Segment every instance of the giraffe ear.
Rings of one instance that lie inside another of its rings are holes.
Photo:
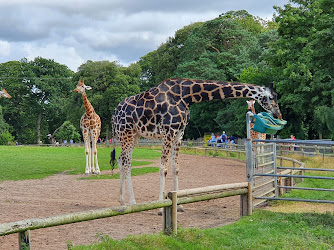
[[[91,90],[93,88],[90,86],[86,86],[84,87],[88,90]]]
[[[271,91],[272,94],[274,92],[273,87],[273,83],[272,81],[269,85],[269,87]]]

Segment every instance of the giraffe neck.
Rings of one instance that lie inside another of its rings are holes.
[[[82,96],[83,97],[83,101],[85,109],[87,114],[91,114],[95,112],[93,107],[89,101],[85,92]]]
[[[181,91],[181,98],[189,105],[200,102],[205,101],[236,98],[250,98],[257,99],[264,90],[264,88],[259,86],[254,85],[250,85],[239,83],[224,82],[212,81],[192,80],[184,79],[169,79],[172,81],[179,83]]]
[[[254,103],[251,108],[251,112],[254,114],[256,114],[255,108],[254,105]]]

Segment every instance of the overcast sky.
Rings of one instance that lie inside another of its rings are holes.
[[[25,57],[31,60],[38,56],[45,58],[53,59],[58,63],[66,65],[75,72],[80,65],[88,60],[99,61],[99,60],[118,61],[125,66],[138,60],[149,52],[154,50],[169,37],[174,35],[176,31],[193,22],[210,20],[225,12],[246,9],[250,14],[267,19],[271,19],[274,12],[273,5],[284,6],[289,0],[170,0],[166,1],[156,0],[28,0],[0,0],[0,63],[15,60],[19,60]]]

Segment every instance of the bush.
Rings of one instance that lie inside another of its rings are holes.
[[[79,142],[81,141],[81,137],[79,133],[76,130],[76,129],[72,123],[68,121],[65,121],[62,126],[56,134],[55,136],[58,141],[68,140],[67,141],[69,142],[72,138],[74,142]]]
[[[14,135],[13,137],[9,131],[6,131],[0,135],[0,145],[6,145],[9,143],[7,142],[12,142],[14,139]]]

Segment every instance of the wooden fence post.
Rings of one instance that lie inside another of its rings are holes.
[[[253,199],[252,194],[252,182],[248,182],[248,192],[245,194],[241,194],[240,197],[240,216],[243,216],[252,215],[252,208],[253,204],[252,203]]]
[[[300,149],[303,156],[305,156],[303,145],[300,145]]]
[[[294,179],[295,178],[291,177],[291,187],[293,187],[295,183]],[[292,168],[291,170],[291,175],[295,174],[294,173],[294,171]],[[295,168],[295,162],[293,162],[293,168]]]
[[[318,145],[313,146],[315,147],[317,157],[319,154],[320,156]]]
[[[26,231],[20,232],[19,235],[19,250],[29,250],[30,248],[30,230],[28,230]]]
[[[167,197],[172,200],[172,205],[167,207],[164,207],[163,212],[163,230],[166,235],[170,235],[173,233],[177,234],[177,192],[175,191],[171,192],[170,191],[171,197],[168,195]]]
[[[240,216],[244,216],[248,215],[248,194],[241,194],[240,197]]]
[[[174,234],[177,234],[177,193],[178,192],[174,191],[172,193],[172,229]]]
[[[284,194],[284,188],[280,188],[279,190],[279,194],[280,196]],[[279,185],[282,186],[283,186],[283,177],[280,177],[279,180]]]

